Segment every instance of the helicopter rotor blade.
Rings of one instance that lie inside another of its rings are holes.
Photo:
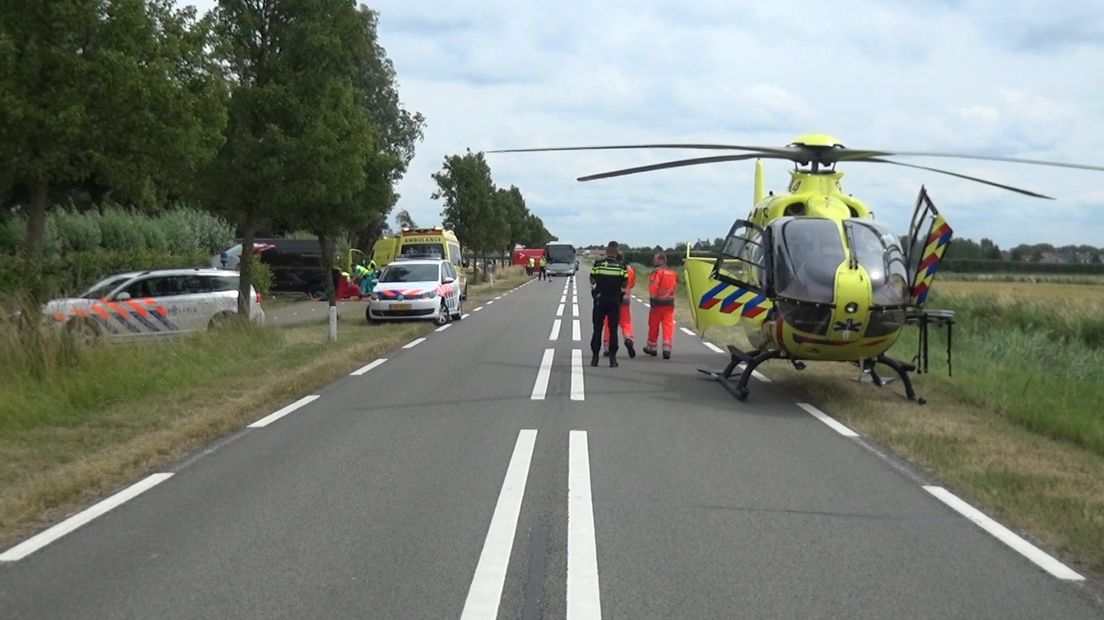
[[[896,157],[900,156],[950,158],[1027,164],[1078,169],[1098,171],[1104,171],[1104,166],[1033,159],[969,154],[942,153],[936,152],[900,151],[883,151],[842,149],[843,153],[838,161],[861,161],[870,157]]]
[[[735,150],[777,155],[788,155],[792,150],[784,147],[777,147],[692,143],[660,143],[658,144],[611,145],[555,147],[543,147],[488,150],[484,153],[510,153],[543,152],[584,151],[615,150],[654,149],[720,150]]]
[[[1003,184],[976,177],[941,169],[881,159],[874,157],[867,157],[856,161],[887,164],[928,171],[951,176],[1000,188],[1033,197],[1054,200],[1053,197],[1037,193],[1032,191]]]
[[[588,175],[580,177],[576,180],[583,182],[659,170],[714,163],[737,161],[760,158],[789,159],[776,155],[757,153],[724,155],[676,160]]]

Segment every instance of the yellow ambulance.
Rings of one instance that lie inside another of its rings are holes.
[[[467,297],[467,282],[466,267],[463,263],[461,245],[454,232],[440,227],[434,228],[403,229],[399,235],[392,237],[383,237],[373,245],[372,258],[380,268],[396,260],[409,259],[439,259],[448,261],[453,265],[458,277],[463,298]]]

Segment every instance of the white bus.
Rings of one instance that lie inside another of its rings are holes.
[[[575,275],[578,268],[578,261],[575,247],[569,243],[556,241],[550,243],[546,246],[545,251],[548,263],[547,268],[548,275],[557,275],[568,276]]]

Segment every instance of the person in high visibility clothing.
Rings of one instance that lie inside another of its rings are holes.
[[[548,280],[547,269],[547,260],[546,256],[542,255],[539,262],[539,278],[544,280]]]
[[[630,358],[635,358],[636,354],[634,343],[634,336],[630,305],[631,293],[636,284],[636,276],[634,268],[630,265],[625,266],[627,274],[627,289],[625,294],[622,299],[619,315],[619,323],[624,339],[624,343],[627,351]],[[604,336],[605,350],[604,355],[609,356],[610,332],[608,323],[604,329]]]
[[[535,271],[536,261],[535,257],[529,256],[527,263],[527,275],[531,277]]]
[[[606,256],[595,262],[590,274],[591,292],[593,300],[591,349],[592,353],[591,366],[597,366],[599,361],[603,328],[607,324],[611,327],[611,333],[609,363],[610,367],[618,367],[616,356],[618,348],[617,329],[621,307],[627,284],[627,272],[619,257],[619,247],[616,241],[611,241],[607,247]]]
[[[361,290],[363,296],[371,293],[377,281],[377,277],[374,269],[357,263],[354,268],[354,274],[355,280]]]
[[[650,307],[648,325],[648,339],[644,351],[647,355],[657,356],[657,342],[662,328],[663,359],[671,359],[674,329],[675,292],[677,285],[677,274],[667,267],[667,256],[663,253],[656,253],[653,261],[654,269],[649,279],[649,287]]]

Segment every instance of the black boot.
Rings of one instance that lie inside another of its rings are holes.
[[[636,353],[633,340],[630,338],[626,338],[624,342],[626,348],[628,353],[628,356],[632,359],[636,357]]]
[[[671,358],[671,353],[669,350],[665,350],[662,355],[663,359],[667,360]]]
[[[645,346],[644,350],[643,348],[644,353],[650,356],[654,357],[658,354],[657,353],[656,349]]]
[[[590,366],[594,367],[598,366],[599,360],[599,354],[597,353],[593,353],[592,356],[591,362]]]
[[[615,368],[619,366],[615,355],[611,355],[609,359],[609,365],[611,368]]]

